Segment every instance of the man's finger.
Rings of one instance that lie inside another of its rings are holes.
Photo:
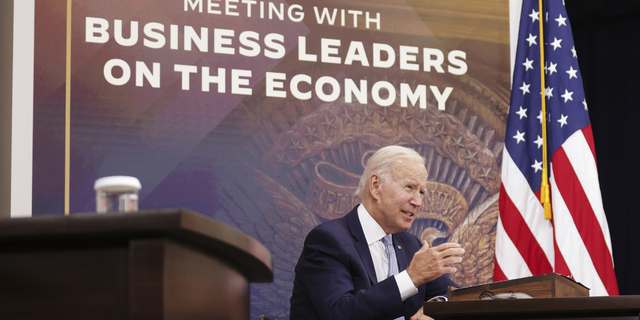
[[[443,262],[447,265],[455,264],[457,263],[461,263],[463,259],[462,257],[458,256],[451,256],[444,259],[443,258]]]
[[[460,257],[464,256],[465,250],[462,248],[450,248],[445,250],[437,252],[437,256],[442,259],[450,257]]]
[[[465,252],[464,248],[450,248],[443,251],[441,252],[445,255],[443,256],[460,256],[464,255]]]
[[[437,248],[439,250],[437,251],[442,251],[453,248],[461,248],[461,245],[457,243],[449,242],[451,243],[444,243],[439,245],[433,248]]]

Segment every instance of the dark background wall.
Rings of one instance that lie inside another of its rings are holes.
[[[640,91],[640,1],[620,0],[611,1],[597,0],[565,0],[567,11],[572,27],[580,68],[583,78],[594,135],[600,182],[604,206],[608,221],[611,235],[616,273],[621,295],[640,294],[640,209],[638,205],[640,177],[639,153],[640,103],[638,98]]]

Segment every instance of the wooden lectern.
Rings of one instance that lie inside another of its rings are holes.
[[[78,214],[0,220],[0,319],[180,319],[249,319],[249,282],[272,282],[273,278],[271,255],[265,247],[253,238],[230,226],[194,212],[181,209],[162,209],[132,213]]]
[[[527,294],[534,298],[578,297],[589,297],[589,288],[571,279],[559,274],[553,273],[547,274],[539,275],[518,279],[497,282],[462,288],[455,288],[449,287],[447,293],[449,301],[470,300],[479,300],[481,295],[491,295],[514,292]]]

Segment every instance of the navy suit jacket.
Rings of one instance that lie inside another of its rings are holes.
[[[324,223],[314,228],[308,235],[305,241],[303,250],[295,269],[294,288],[292,294],[290,316],[290,320],[337,319],[393,319],[403,315],[407,320],[420,309],[424,301],[434,296],[446,294],[448,285],[456,286],[446,275],[418,287],[418,293],[402,302],[394,276],[378,282],[370,252],[358,217],[357,206],[344,217]],[[400,271],[405,270],[422,244],[416,237],[407,232],[393,234],[393,240]]]

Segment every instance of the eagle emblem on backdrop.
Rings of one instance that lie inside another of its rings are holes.
[[[380,147],[395,144],[413,148],[425,158],[429,174],[427,196],[409,232],[433,245],[448,242],[459,242],[466,250],[464,259],[451,279],[462,287],[490,282],[493,276],[493,265],[500,182],[500,164],[504,126],[494,126],[478,114],[489,111],[494,119],[505,120],[509,94],[497,86],[490,88],[469,76],[453,79],[443,75],[440,83],[458,86],[459,90],[451,95],[445,110],[438,110],[436,100],[431,97],[425,110],[416,106],[402,107],[397,103],[386,108],[373,104],[347,103],[341,98],[332,103],[287,99],[283,106],[262,109],[264,114],[256,115],[263,129],[255,133],[249,151],[255,161],[243,161],[250,181],[266,195],[256,200],[269,230],[269,236],[259,238],[273,253],[275,279],[273,284],[253,284],[251,306],[275,318],[288,318],[289,300],[293,284],[294,268],[302,248],[305,235],[319,223],[345,215],[361,200],[354,194],[364,166],[370,155]]]

